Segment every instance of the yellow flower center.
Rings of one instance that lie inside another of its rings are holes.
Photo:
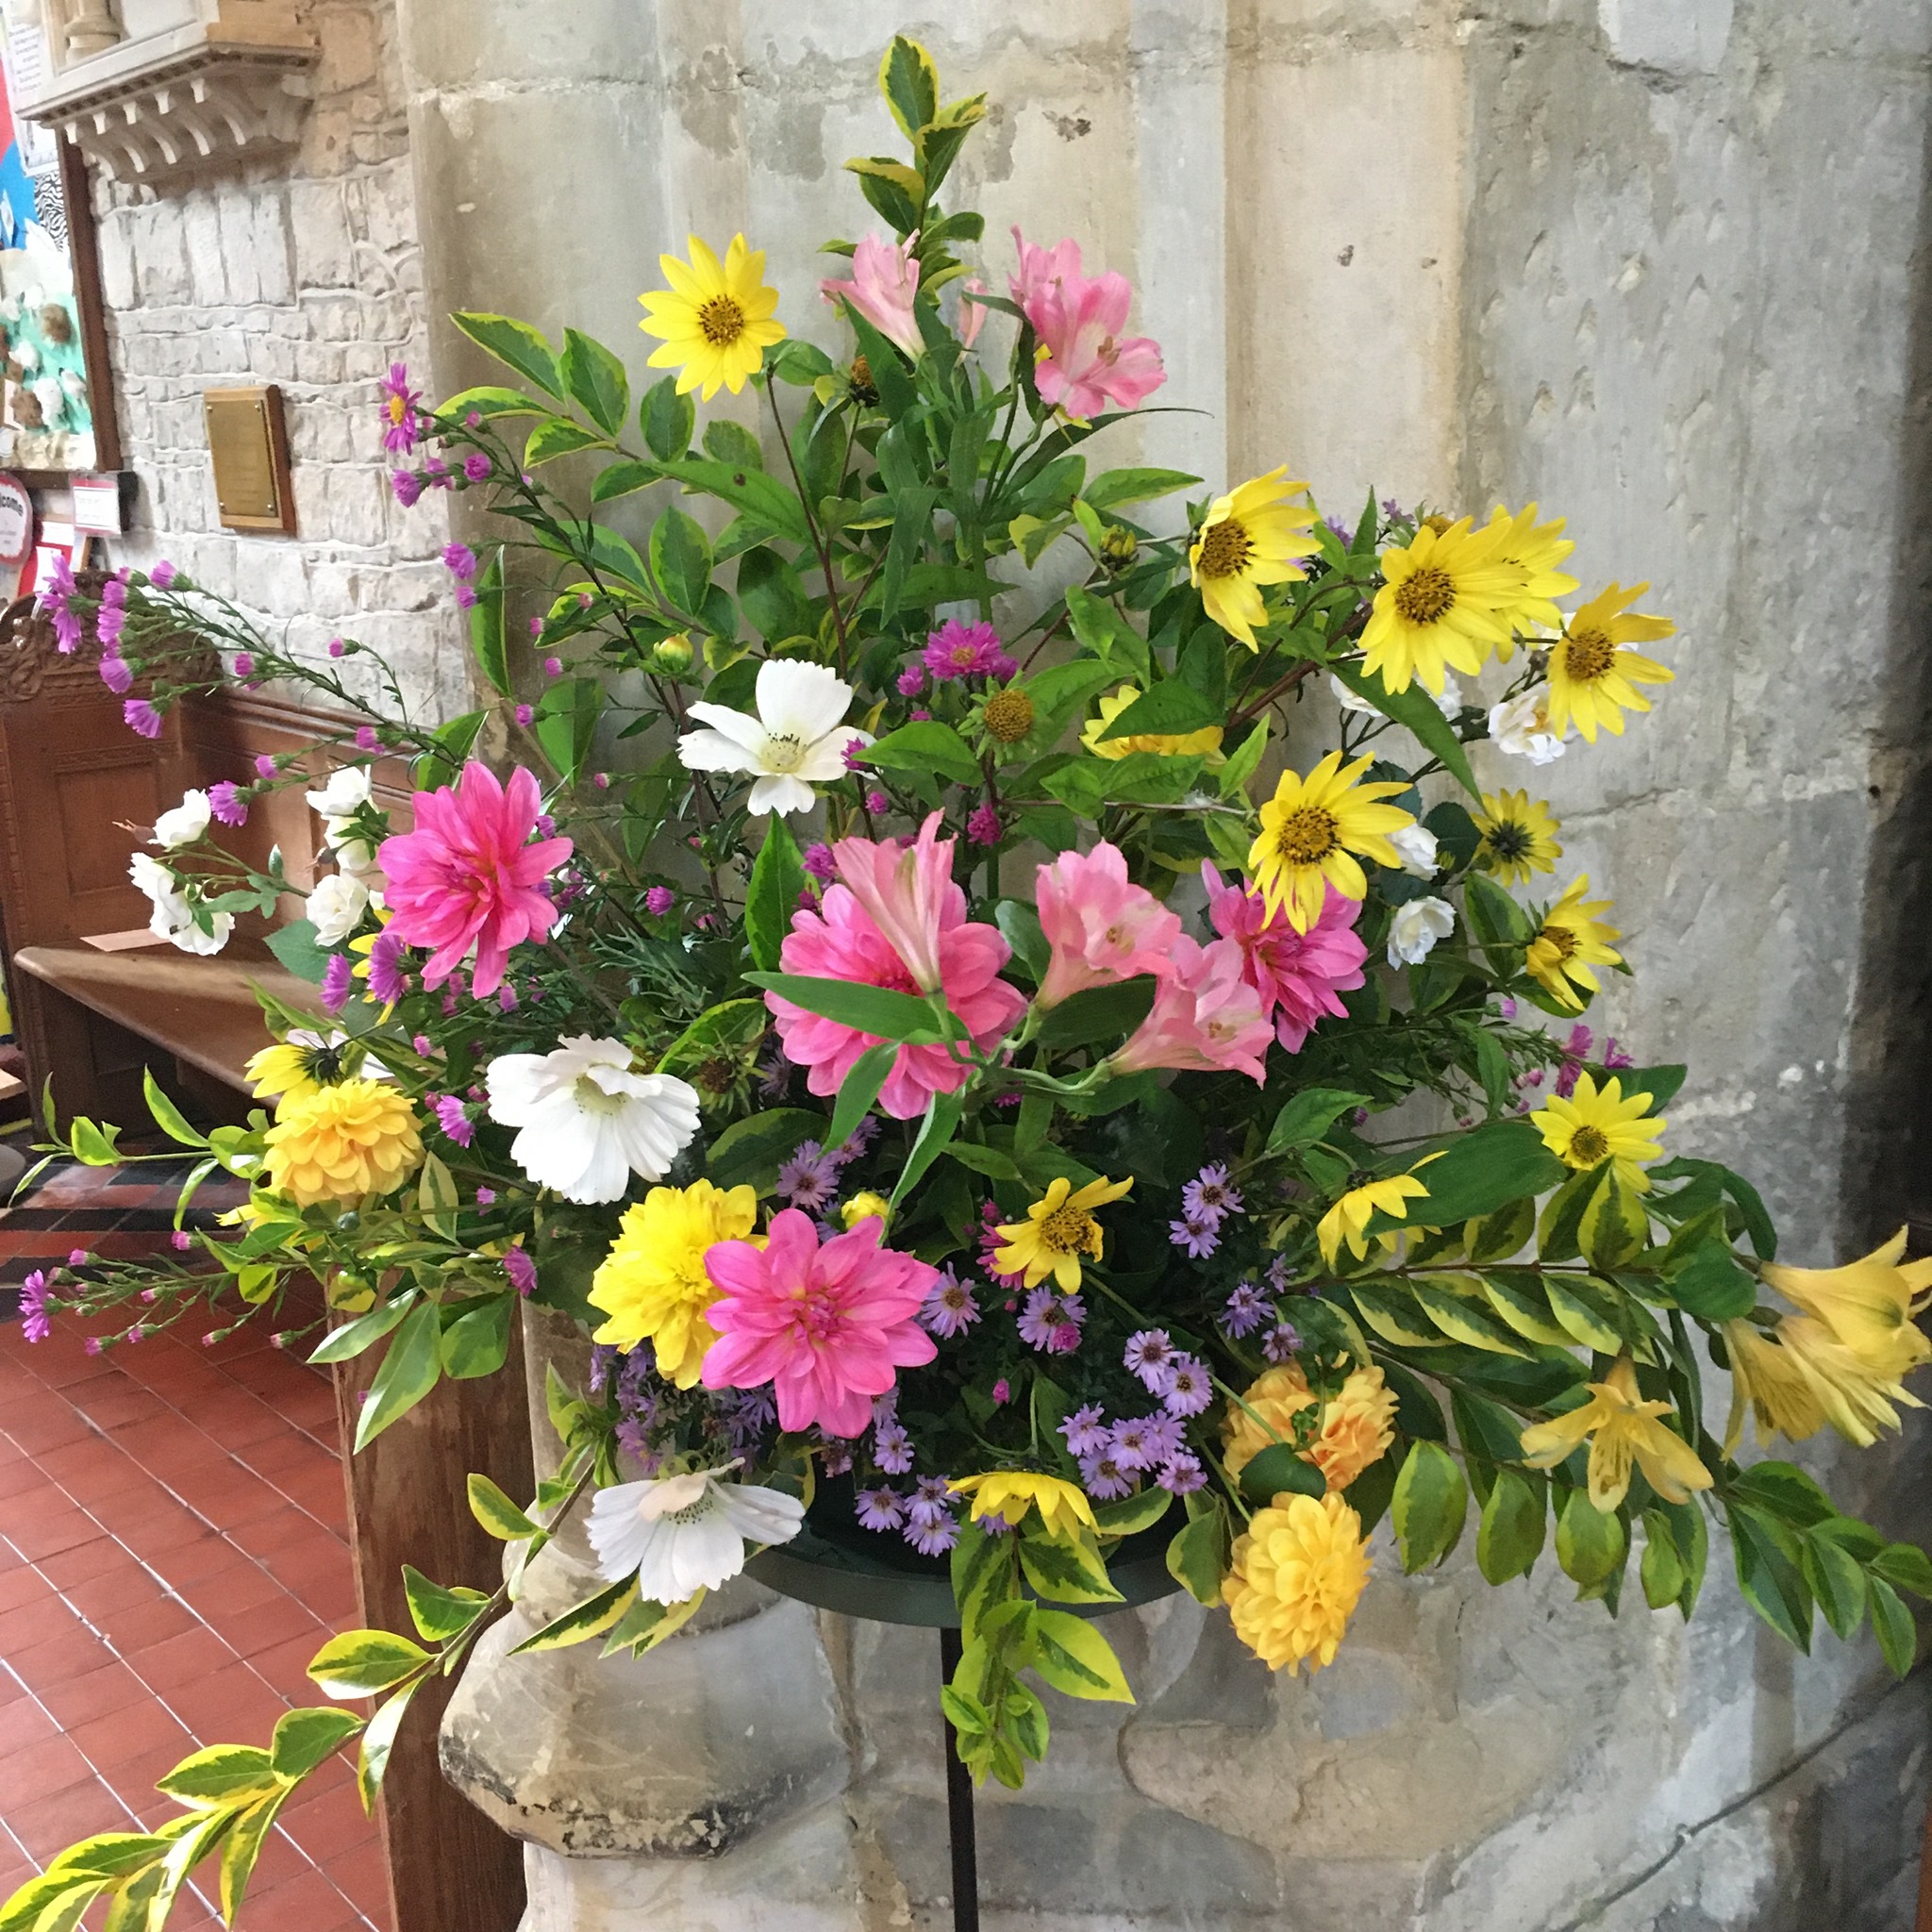
[[[1440,621],[1455,605],[1457,593],[1453,578],[1438,565],[1425,564],[1414,571],[1397,586],[1394,598],[1396,611],[1407,623],[1430,625]]]
[[[1548,945],[1556,952],[1558,963],[1566,962],[1576,953],[1578,941],[1575,933],[1566,926],[1552,924],[1544,926],[1539,936],[1541,941]]]
[[[736,342],[743,333],[746,325],[744,314],[738,302],[728,295],[721,293],[707,300],[697,308],[697,318],[706,341],[713,347],[727,347]]]
[[[989,735],[1002,743],[1012,744],[1024,740],[1032,728],[1036,718],[1036,708],[1033,701],[1024,691],[1006,689],[988,699],[983,715],[985,727]]]
[[[1568,677],[1578,682],[1592,682],[1604,676],[1614,662],[1617,654],[1615,646],[1604,631],[1591,629],[1571,635],[1566,641],[1564,661]]]
[[[795,771],[803,760],[806,748],[801,739],[791,734],[767,734],[762,760],[768,773],[784,774]]]
[[[1243,524],[1233,518],[1228,518],[1209,527],[1204,534],[1197,567],[1202,577],[1219,579],[1239,575],[1248,563],[1254,549],[1253,540]]]
[[[392,425],[400,426],[406,416],[408,406],[403,395],[392,393],[388,400],[388,408]]]
[[[1610,1148],[1607,1138],[1600,1128],[1585,1124],[1575,1129],[1570,1144],[1570,1152],[1573,1161],[1581,1168],[1593,1167],[1608,1157]]]
[[[615,1115],[621,1113],[628,1103],[625,1095],[608,1093],[595,1081],[587,1075],[579,1077],[574,1084],[573,1100],[581,1111],[592,1115]]]
[[[1333,814],[1320,806],[1303,805],[1285,814],[1275,833],[1276,849],[1283,861],[1291,866],[1318,864],[1335,850],[1339,843],[1339,825]]]
[[[1485,842],[1491,856],[1506,861],[1521,860],[1532,850],[1532,835],[1521,823],[1506,821],[1493,825],[1485,835]]]
[[[1038,1228],[1041,1243],[1059,1253],[1070,1254],[1090,1251],[1097,1255],[1100,1234],[1092,1216],[1085,1209],[1064,1206],[1041,1219]]]

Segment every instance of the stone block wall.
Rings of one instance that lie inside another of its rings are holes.
[[[393,360],[424,370],[427,328],[408,129],[398,76],[393,0],[312,0],[308,12],[322,50],[298,152],[196,175],[157,192],[96,179],[101,264],[125,464],[140,479],[129,536],[113,553],[139,565],[166,556],[311,654],[337,634],[354,635],[394,658],[411,707],[442,716],[466,708],[466,658],[439,551],[448,541],[447,511],[440,495],[407,512],[392,501],[380,438],[378,383]],[[280,385],[289,426],[298,530],[292,539],[221,530],[200,396],[205,387]]]

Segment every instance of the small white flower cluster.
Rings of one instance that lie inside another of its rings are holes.
[[[324,947],[338,947],[354,933],[371,904],[380,908],[385,879],[378,864],[375,848],[358,824],[357,815],[370,804],[373,792],[372,775],[365,766],[342,766],[331,774],[324,790],[306,793],[307,802],[324,820],[325,848],[337,863],[338,871],[320,879],[307,900],[304,913],[315,926],[317,942]]]
[[[192,904],[169,868],[144,852],[135,852],[127,869],[133,883],[151,902],[150,931],[186,952],[208,957],[221,951],[232,934],[235,923],[234,913],[225,910],[208,914],[208,927],[197,924]],[[175,815],[163,813],[163,821]]]

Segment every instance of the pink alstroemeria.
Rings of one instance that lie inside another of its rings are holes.
[[[1051,1007],[1085,988],[1150,974],[1165,976],[1173,971],[1171,952],[1182,930],[1180,919],[1143,888],[1129,882],[1124,856],[1111,843],[1101,842],[1086,855],[1069,851],[1037,872],[1037,905],[1042,930],[1053,951],[1038,998],[1041,1008]]]
[[[1036,383],[1042,400],[1077,419],[1090,420],[1109,407],[1133,409],[1164,382],[1165,373],[1158,345],[1149,338],[1123,336],[1132,297],[1130,284],[1117,272],[1108,272],[1096,279],[1070,282],[1041,297],[1029,312],[1046,356],[1036,367]]]
[[[1286,1051],[1298,1053],[1322,1016],[1345,1017],[1347,1008],[1337,994],[1363,986],[1367,948],[1353,928],[1361,904],[1329,887],[1318,920],[1306,935],[1296,932],[1281,908],[1270,918],[1262,895],[1248,887],[1226,884],[1210,862],[1204,861],[1201,873],[1215,931],[1241,947],[1245,976],[1261,999],[1264,1014],[1273,1014],[1277,1038]]]
[[[929,1363],[937,1354],[936,1342],[915,1319],[940,1276],[935,1266],[881,1245],[882,1224],[875,1216],[821,1243],[818,1228],[805,1212],[790,1208],[774,1216],[764,1247],[741,1240],[715,1243],[706,1253],[706,1270],[724,1295],[705,1311],[721,1339],[707,1350],[700,1374],[707,1389],[774,1387],[780,1428],[792,1433],[814,1425],[831,1437],[857,1438],[874,1424],[874,1401],[895,1387],[898,1369]]]
[[[983,326],[989,311],[984,305],[972,299],[975,295],[987,293],[986,283],[975,275],[959,282],[957,319],[957,330],[962,348],[971,349]]]
[[[1017,225],[1011,230],[1018,254],[1018,271],[1008,281],[1009,298],[1024,311],[1038,332],[1035,306],[1048,295],[1082,279],[1080,246],[1069,237],[1048,249],[1026,242]]]
[[[851,280],[823,279],[820,286],[824,298],[834,304],[844,300],[885,337],[916,360],[924,347],[913,310],[921,269],[915,255],[916,233],[902,243],[884,242],[870,233],[857,244],[852,259],[853,275]]]
[[[386,902],[392,916],[386,930],[405,944],[433,949],[423,977],[430,990],[449,980],[475,945],[474,995],[485,998],[502,985],[508,950],[524,941],[542,941],[558,916],[541,882],[572,856],[573,841],[555,838],[529,842],[542,807],[537,779],[527,769],[514,769],[507,788],[480,762],[469,761],[456,787],[413,794],[414,831],[383,840],[377,860],[387,876]]]
[[[949,1010],[982,1050],[1000,1040],[1025,1008],[1024,995],[997,976],[1011,952],[1004,937],[991,925],[965,921],[965,893],[949,882],[940,904],[937,948],[939,989]],[[907,963],[847,886],[838,883],[829,888],[818,911],[800,909],[781,948],[780,966],[788,974],[832,978],[908,992],[917,991]],[[770,991],[765,994],[790,1061],[810,1069],[808,1085],[814,1095],[835,1096],[854,1063],[880,1039],[805,1009]],[[970,1073],[941,1044],[901,1045],[880,1094],[880,1106],[893,1118],[911,1119],[923,1113],[932,1094],[956,1091]]]
[[[831,849],[838,874],[899,957],[919,991],[929,993],[940,990],[942,979],[940,943],[942,910],[958,890],[951,878],[955,841],[937,839],[943,814],[936,810],[927,817],[916,841],[909,846],[854,838],[838,841]]]
[[[1183,935],[1173,943],[1174,974],[1160,983],[1149,1017],[1110,1060],[1114,1073],[1124,1074],[1156,1068],[1243,1072],[1260,1082],[1265,1080],[1264,1057],[1274,1035],[1257,993],[1243,975],[1244,957],[1239,942],[1224,937],[1203,946]]]

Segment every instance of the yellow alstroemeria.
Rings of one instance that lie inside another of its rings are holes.
[[[1636,686],[1673,682],[1674,672],[1625,645],[1670,637],[1677,628],[1672,620],[1626,610],[1628,606],[1649,587],[1643,583],[1625,591],[1615,585],[1571,615],[1562,638],[1551,647],[1548,671],[1552,732],[1560,738],[1573,723],[1587,741],[1594,742],[1598,727],[1622,735],[1624,710],[1649,711],[1651,704]]]
[[[1832,1269],[1805,1269],[1766,1262],[1760,1270],[1765,1281],[1808,1315],[1817,1319],[1873,1373],[1893,1382],[1932,1358],[1932,1344],[1912,1319],[1932,1301],[1932,1258],[1905,1262],[1907,1232],[1903,1229],[1866,1257]]]
[[[1525,885],[1535,873],[1553,873],[1563,849],[1556,835],[1561,827],[1543,801],[1531,801],[1525,790],[1482,794],[1480,811],[1472,816],[1481,837],[1474,862],[1478,868],[1498,877],[1506,884]]]
[[[677,393],[699,390],[701,400],[709,401],[722,386],[736,395],[761,366],[765,348],[784,339],[787,330],[774,318],[778,292],[763,284],[764,253],[749,249],[741,233],[734,236],[723,265],[700,237],[689,236],[691,258],[688,263],[667,253],[659,256],[660,269],[672,287],[639,297],[648,313],[639,327],[663,341],[648,359],[651,367],[678,369]]]
[[[1733,1403],[1724,1444],[1728,1455],[1738,1445],[1747,1401],[1755,1414],[1760,1441],[1775,1432],[1802,1441],[1827,1424],[1858,1447],[1872,1446],[1882,1430],[1901,1427],[1898,1407],[1924,1407],[1896,1377],[1874,1370],[1819,1319],[1807,1315],[1781,1318],[1773,1340],[1747,1321],[1726,1323],[1724,1333],[1733,1381]]]
[[[1724,1446],[1727,1457],[1740,1446],[1747,1407],[1754,1415],[1759,1441],[1768,1444],[1773,1434],[1782,1434],[1793,1442],[1807,1440],[1826,1424],[1827,1418],[1811,1381],[1779,1342],[1751,1323],[1736,1319],[1722,1325],[1732,1385],[1732,1401]]]
[[[1357,1260],[1365,1258],[1367,1251],[1366,1226],[1378,1209],[1394,1219],[1407,1220],[1408,1201],[1426,1199],[1428,1185],[1417,1177],[1419,1171],[1441,1156],[1438,1154],[1425,1157],[1413,1171],[1385,1178],[1370,1180],[1344,1192],[1329,1208],[1317,1226],[1318,1242],[1325,1263],[1335,1266],[1343,1239]]]
[[[991,1471],[950,1483],[951,1491],[971,1498],[971,1516],[974,1522],[996,1515],[1010,1527],[1018,1527],[1029,1511],[1037,1511],[1042,1530],[1053,1540],[1074,1542],[1083,1529],[1096,1532],[1098,1525],[1089,1498],[1076,1485],[1061,1478],[1027,1471]]]
[[[842,1224],[848,1231],[866,1219],[876,1218],[884,1224],[891,1219],[891,1206],[887,1198],[872,1191],[862,1191],[840,1205],[840,1212]]]
[[[1330,752],[1304,777],[1291,771],[1283,774],[1273,798],[1260,808],[1261,831],[1250,849],[1249,869],[1270,913],[1284,908],[1296,932],[1307,933],[1320,918],[1330,884],[1341,895],[1360,902],[1367,894],[1367,879],[1355,854],[1361,854],[1393,869],[1403,861],[1388,836],[1415,823],[1410,813],[1379,802],[1407,788],[1393,781],[1357,782],[1374,759],[1367,754],[1343,767],[1341,752]]]
[[[1218,755],[1224,735],[1222,726],[1209,726],[1186,734],[1134,734],[1109,739],[1101,738],[1118,716],[1143,694],[1133,685],[1124,683],[1112,693],[1098,700],[1097,715],[1086,723],[1081,734],[1082,746],[1104,759],[1120,760],[1133,752],[1145,752],[1162,756]]]
[[[1103,1176],[1074,1191],[1065,1176],[1052,1180],[1045,1196],[1029,1207],[1024,1220],[995,1228],[1005,1244],[994,1251],[993,1267],[1000,1274],[1022,1274],[1025,1288],[1035,1288],[1050,1274],[1062,1293],[1077,1292],[1082,1280],[1081,1255],[1101,1260],[1104,1236],[1091,1209],[1125,1196],[1133,1185],[1132,1178],[1115,1183]]]
[[[1259,649],[1254,632],[1268,620],[1260,587],[1307,578],[1297,561],[1320,547],[1310,533],[1316,513],[1311,506],[1290,501],[1308,490],[1306,481],[1287,481],[1283,465],[1215,500],[1190,548],[1191,581],[1200,591],[1208,619],[1253,650]]]
[[[1518,596],[1498,612],[1512,633],[1558,628],[1563,619],[1553,600],[1576,591],[1579,581],[1556,568],[1576,548],[1574,541],[1563,538],[1566,520],[1559,518],[1546,525],[1537,525],[1538,504],[1532,503],[1514,517],[1500,505],[1491,512],[1491,528],[1504,528],[1497,553],[1500,561],[1519,567],[1524,579]],[[1497,645],[1497,659],[1507,662],[1514,653],[1514,635]]]
[[[1522,598],[1526,576],[1523,566],[1505,560],[1501,550],[1510,525],[1493,525],[1475,532],[1466,518],[1440,530],[1424,524],[1407,546],[1384,551],[1379,561],[1385,581],[1377,591],[1362,636],[1364,675],[1380,676],[1387,692],[1398,693],[1419,678],[1433,694],[1441,694],[1449,668],[1474,675],[1488,657],[1508,641],[1511,628],[1504,613]]]
[[[1605,1514],[1619,1508],[1628,1491],[1633,1459],[1658,1496],[1674,1505],[1688,1502],[1692,1491],[1710,1488],[1714,1479],[1690,1445],[1659,1419],[1672,1411],[1670,1403],[1643,1399],[1630,1357],[1621,1357],[1604,1382],[1589,1384],[1591,1400],[1579,1407],[1522,1432],[1523,1459],[1534,1468],[1551,1469],[1589,1441],[1588,1482],[1591,1504]]]
[[[1599,1091],[1591,1073],[1579,1073],[1572,1096],[1552,1095],[1545,1108],[1529,1115],[1550,1151],[1573,1170],[1587,1171],[1610,1161],[1619,1179],[1634,1191],[1647,1191],[1651,1183],[1641,1163],[1657,1159],[1662,1151],[1656,1142],[1667,1125],[1665,1118],[1646,1116],[1653,1097],[1647,1091],[1624,1095],[1619,1077],[1611,1076]]]
[[[1621,931],[1598,917],[1611,908],[1611,900],[1586,902],[1584,895],[1591,886],[1588,874],[1579,874],[1542,916],[1538,933],[1525,952],[1525,968],[1561,1006],[1575,1012],[1585,1005],[1575,989],[1580,987],[1592,994],[1601,990],[1593,967],[1620,963],[1622,956],[1607,942],[1621,937]]]

